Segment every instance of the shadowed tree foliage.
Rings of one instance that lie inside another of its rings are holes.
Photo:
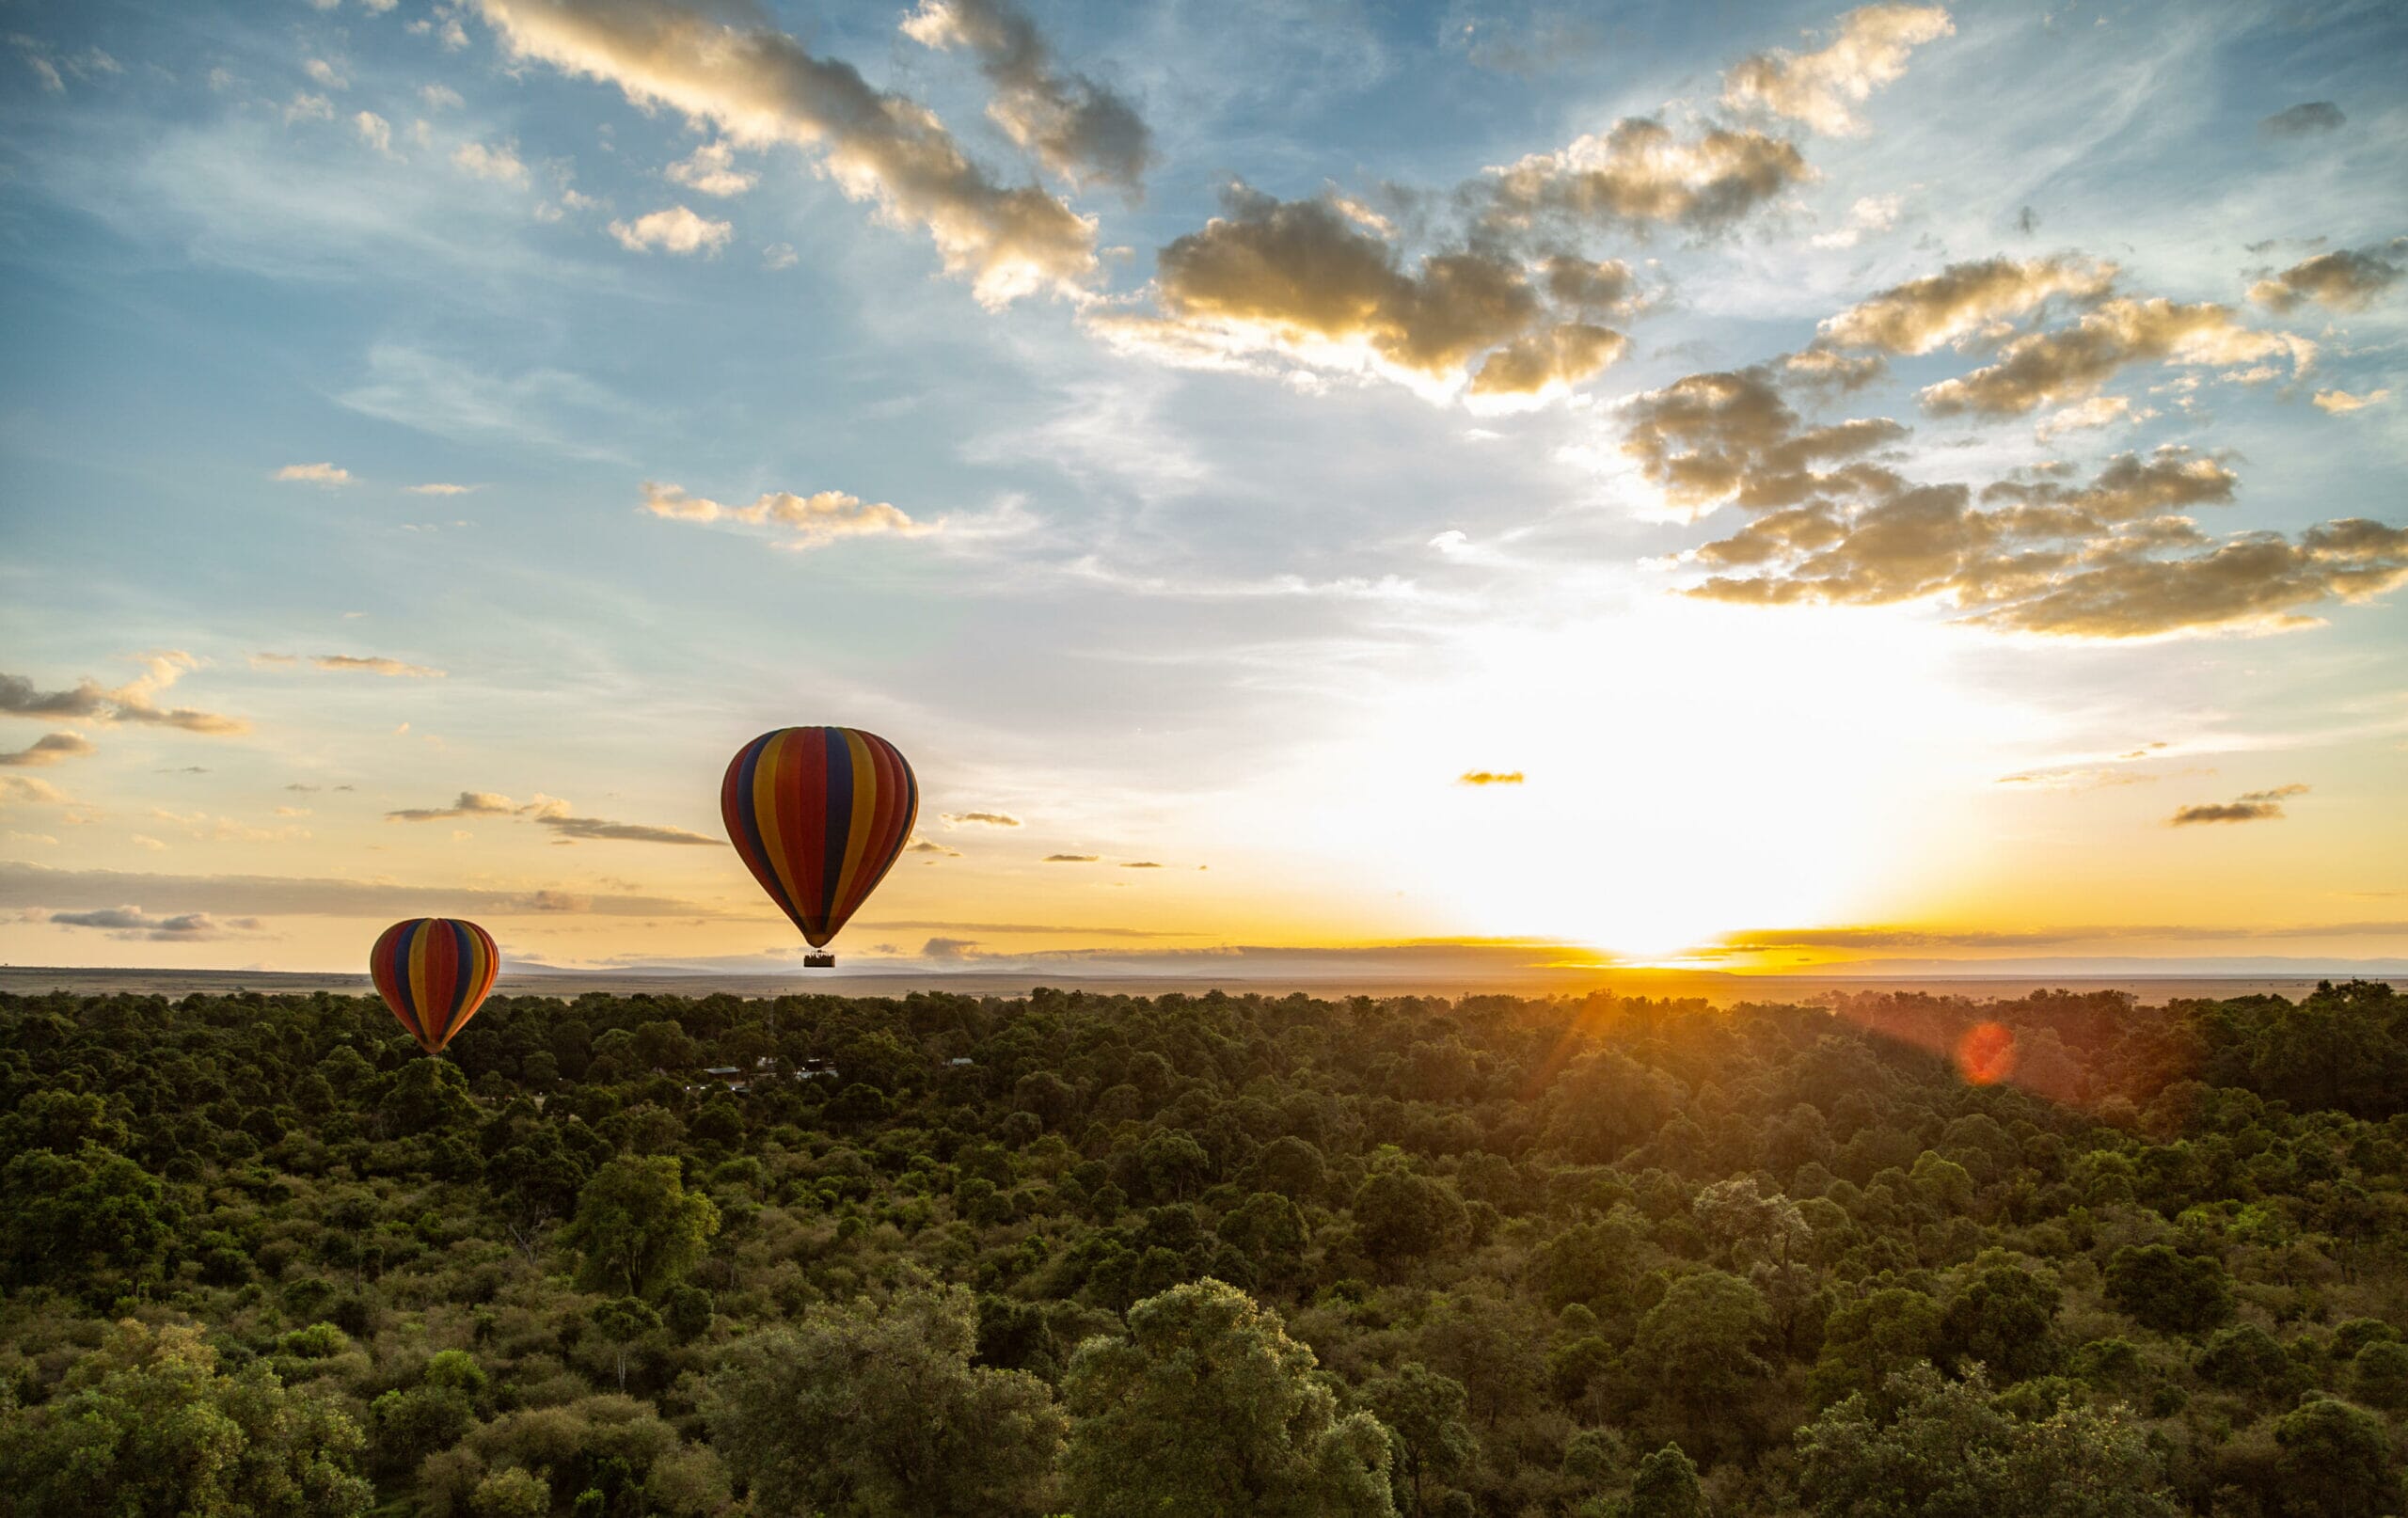
[[[0,1425],[0,1510],[52,1518],[351,1518],[371,1508],[372,1490],[355,1466],[364,1440],[357,1425],[320,1397],[283,1386],[269,1367],[257,1363],[231,1376],[219,1370],[216,1354],[194,1329],[126,1321],[71,1370],[60,1394],[48,1406],[11,1413]]]
[[[1892,1414],[1879,1418],[1865,1397],[1852,1396],[1800,1431],[1797,1440],[1804,1459],[1800,1488],[1822,1518],[1989,1518],[2002,1514],[2060,1515],[2064,1518],[2172,1518],[2180,1509],[2162,1492],[2163,1473],[2144,1434],[2118,1412],[2067,1407],[2036,1418],[2020,1417],[2004,1409],[1980,1371],[1953,1382],[1927,1365],[1893,1376],[1883,1388]]]

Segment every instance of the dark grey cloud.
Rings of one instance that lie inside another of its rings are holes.
[[[369,918],[477,912],[494,915],[573,910],[598,916],[642,917],[722,917],[724,910],[669,897],[595,893],[559,887],[515,890],[416,886],[330,878],[169,874],[55,868],[0,860],[0,908],[78,911],[114,909],[128,901],[139,901],[150,911],[170,915],[202,913],[222,917],[294,915]]]
[[[556,841],[621,841],[686,846],[722,846],[722,840],[678,828],[622,822],[576,814],[570,802],[539,794],[524,804],[501,794],[462,791],[449,806],[392,810],[385,814],[388,822],[416,823],[483,816],[524,817],[561,835]]]
[[[1108,183],[1134,198],[1141,196],[1143,176],[1153,157],[1149,129],[1130,103],[1107,87],[1055,63],[1052,50],[1027,14],[1008,0],[926,0],[902,24],[906,34],[930,47],[966,46],[974,54],[994,92],[987,113],[1017,145],[1033,154],[1046,169],[1073,184]]]
[[[2255,282],[2248,293],[2251,299],[2278,312],[2289,313],[2305,303],[2317,303],[2334,310],[2353,311],[2363,309],[2400,280],[2404,270],[2395,260],[2408,252],[2408,239],[2399,239],[2381,246],[2358,250],[2338,250],[2317,255]]]
[[[1116,926],[1001,923],[973,923],[916,920],[891,920],[862,925],[865,930],[898,932],[924,931],[958,934],[1005,935],[1048,935],[1144,939],[1194,935]]]
[[[45,735],[23,750],[0,752],[0,767],[24,767],[51,766],[71,758],[85,756],[96,751],[95,746],[80,735],[72,733],[54,733]]]
[[[949,825],[978,825],[1014,829],[1022,827],[1022,821],[1010,814],[989,811],[972,811],[960,813],[941,814],[941,820]]]
[[[2329,100],[2298,103],[2262,119],[2258,124],[2260,133],[2273,138],[2297,138],[2324,134],[2337,130],[2347,122],[2346,114]]]
[[[70,689],[42,690],[24,676],[0,673],[0,714],[44,719],[77,719],[101,722],[163,726],[213,735],[240,734],[250,730],[246,720],[189,707],[161,707],[157,698],[187,672],[198,667],[199,661],[188,653],[170,650],[142,656],[135,661],[143,666],[144,673],[121,686],[109,688],[87,677]]]
[[[35,910],[34,918],[65,927],[106,930],[112,939],[133,941],[193,942],[252,936],[264,930],[264,923],[250,917],[221,920],[198,911],[154,917],[138,907],[121,907],[79,910]]]
[[[2281,803],[2287,799],[2306,793],[2310,788],[2306,784],[2291,783],[2267,790],[2243,794],[2230,802],[2195,804],[2181,807],[2168,820],[2168,826],[2234,823],[2278,819],[2286,815]]]

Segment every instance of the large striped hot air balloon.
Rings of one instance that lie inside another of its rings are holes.
[[[499,959],[494,940],[483,927],[469,922],[423,917],[396,923],[381,935],[371,954],[371,972],[378,990],[405,1031],[430,1054],[439,1053],[474,1015],[494,986]]]
[[[793,727],[762,734],[733,757],[722,783],[722,816],[732,843],[756,879],[815,950],[824,948],[887,874],[911,835],[918,804],[917,783],[909,765],[894,745],[870,733],[841,727]],[[812,955],[806,965],[832,965],[832,956]]]

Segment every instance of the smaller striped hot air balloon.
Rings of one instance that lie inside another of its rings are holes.
[[[439,1053],[474,1015],[494,987],[499,958],[494,940],[483,928],[470,922],[423,917],[396,923],[381,935],[371,954],[371,972],[378,991],[406,1032],[430,1054]]]
[[[731,841],[749,870],[816,951],[824,948],[886,875],[910,838],[919,802],[915,776],[898,750],[879,736],[854,729],[824,726],[780,729],[761,735],[738,750],[722,779],[722,816]],[[832,955],[807,955],[807,967],[832,966]]]

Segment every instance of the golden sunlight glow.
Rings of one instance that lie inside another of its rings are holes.
[[[1491,630],[1462,649],[1448,671],[1422,671],[1380,696],[1358,733],[1279,784],[1299,846],[1360,862],[1372,881],[1403,893],[1452,933],[1550,937],[1656,961],[1735,930],[1899,916],[1896,888],[1948,830],[1934,814],[1951,786],[1982,767],[1985,747],[2028,720],[2011,708],[1977,704],[1949,680],[1950,633],[1877,611],[1785,611],[1782,638],[1766,640],[1761,612],[1645,596],[1612,622]],[[1464,784],[1460,775],[1522,770],[1521,783]]]

